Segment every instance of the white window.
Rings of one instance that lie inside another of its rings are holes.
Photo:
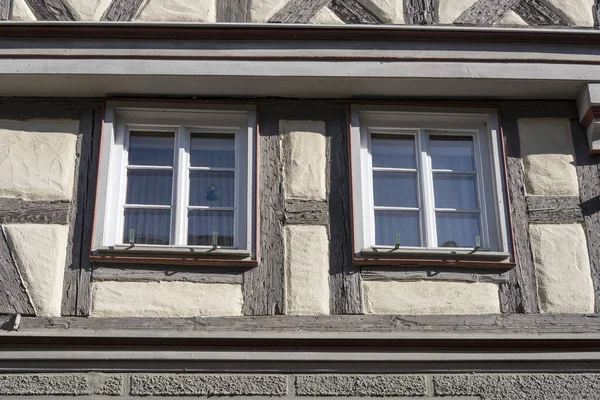
[[[426,250],[442,253],[457,252],[500,253],[499,258],[505,258],[509,248],[506,224],[505,199],[497,115],[491,110],[474,111],[468,110],[422,112],[377,110],[365,106],[352,108],[352,146],[355,252],[366,254]]]
[[[255,182],[254,150],[255,146],[255,114],[252,107],[234,107],[178,105],[127,103],[109,103],[106,111],[101,147],[100,171],[94,240],[96,250],[172,251],[196,249],[199,253],[237,251],[252,252],[254,244],[255,220],[254,212]]]

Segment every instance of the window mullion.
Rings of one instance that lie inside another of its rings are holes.
[[[179,127],[176,136],[176,155],[175,182],[173,195],[172,240],[172,244],[182,246],[187,245],[187,209],[189,194],[189,174],[188,170],[189,162],[189,151],[190,135],[188,130],[183,127]]]
[[[420,128],[419,133],[419,138],[421,161],[421,170],[420,168],[422,187],[422,197],[423,201],[422,208],[425,232],[425,247],[437,247],[437,240],[434,197],[433,178],[430,155],[429,154],[429,143],[426,131]]]

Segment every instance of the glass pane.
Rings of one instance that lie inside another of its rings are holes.
[[[417,207],[417,186],[416,173],[379,172],[373,172],[374,206],[405,207]]]
[[[235,141],[233,135],[210,136],[197,134],[193,134],[191,141],[190,162],[193,167],[231,168],[235,168]]]
[[[379,211],[375,211],[375,241],[376,245],[393,246],[396,244],[396,233],[400,234],[400,246],[420,247],[419,230],[419,212],[413,212]]]
[[[188,245],[212,245],[212,238],[214,233],[218,232],[217,243],[218,246],[234,246],[234,211],[214,211],[204,210],[202,211],[190,211],[188,221]]]
[[[129,165],[173,166],[174,152],[174,136],[172,133],[158,132],[147,132],[131,131],[129,141]]]
[[[170,245],[170,232],[171,210],[165,210],[125,209],[125,223],[123,235],[123,243],[130,243],[130,234],[132,234],[135,243],[140,244]]]
[[[433,169],[441,169],[461,171],[471,171],[475,170],[474,153],[473,142],[471,137],[452,137],[436,136],[432,135],[430,138],[430,151]]]
[[[436,214],[438,245],[440,247],[475,247],[476,243],[476,237],[481,235],[480,230],[479,213],[453,213],[442,212]]]
[[[408,138],[404,136],[400,137],[395,137],[391,135],[377,135],[373,134],[371,140],[372,166],[386,168],[416,168],[415,159],[415,144],[413,138]]]
[[[234,207],[235,183],[235,172],[220,172],[198,171],[194,171],[190,173],[190,206],[203,206],[226,207]]]
[[[435,207],[440,208],[449,208],[461,210],[474,210],[478,209],[477,192],[476,175],[472,175],[448,174],[444,173],[442,174],[434,174],[434,185]]]
[[[172,196],[172,171],[158,171],[128,170],[127,192],[126,203],[131,204],[170,205]]]

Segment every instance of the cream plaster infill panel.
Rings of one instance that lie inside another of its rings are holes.
[[[10,224],[3,227],[6,233],[8,243],[12,252],[37,316],[43,317],[60,316],[61,312],[62,292],[68,239],[69,227],[62,225],[38,224]]]
[[[76,162],[76,146],[79,124],[78,120],[60,120],[36,119],[27,121],[0,120],[0,197],[22,198],[26,200],[70,200],[73,194],[74,174]]]
[[[400,24],[404,24],[404,11],[403,6],[404,0],[358,0],[361,4],[380,19],[383,23]]]
[[[497,25],[512,26],[528,26],[529,24],[524,20],[515,12],[511,10],[507,12],[506,12],[504,16],[495,24]]]
[[[111,0],[65,0],[77,16],[78,20],[85,21],[100,21],[103,15],[111,4]]]
[[[221,0],[148,0],[134,19],[135,21],[150,22],[216,22],[216,6],[215,1]]]
[[[545,2],[567,21],[571,25],[586,27],[594,27],[594,0],[545,0]]]
[[[576,197],[579,193],[578,182],[574,159],[574,151],[569,119],[518,119],[518,125],[521,148],[521,155],[523,159],[525,187],[528,195],[544,195],[549,196],[572,195]]]
[[[287,4],[289,0],[251,0],[251,14],[252,22],[265,23],[269,21],[277,12]]]
[[[479,0],[439,0],[438,12],[437,14],[438,18],[438,22],[442,24],[453,24],[458,17],[465,11],[477,2]]]
[[[545,313],[594,313],[594,290],[592,281],[585,235],[583,228],[580,224],[531,224],[529,229],[532,252],[534,261],[540,310]]]
[[[28,22],[29,21],[38,21],[29,7],[24,0],[14,0],[12,9],[10,17],[11,20],[16,21]]]
[[[363,281],[363,293],[364,309],[366,314],[400,314],[409,315],[494,314],[500,312],[498,285],[492,283],[476,283],[433,281],[401,281],[391,282]]]
[[[327,7],[324,7],[316,13],[309,21],[310,23],[315,24],[338,25],[344,24],[344,22],[332,11]]]
[[[229,284],[212,284],[189,282],[124,282],[105,281],[92,283],[92,317],[201,317],[238,316],[242,315],[242,292],[241,285]]]
[[[282,152],[284,168],[283,175],[283,180],[286,198],[290,199],[313,200],[326,200],[326,148],[325,125],[324,121],[280,121],[280,132],[282,132]]]

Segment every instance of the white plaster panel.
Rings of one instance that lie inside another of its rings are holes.
[[[79,124],[78,120],[50,120],[39,119],[27,121],[0,120],[0,197],[22,198],[28,200],[68,200],[72,198],[76,155],[76,146]]]
[[[3,227],[6,233],[7,240],[37,316],[47,317],[52,316],[60,316],[61,312],[62,292],[67,250],[69,227],[65,225],[35,224],[8,224]]]
[[[291,199],[326,200],[326,150],[325,123],[321,121],[281,121],[282,142],[282,149],[284,164],[284,170],[283,179],[286,197]]]
[[[578,195],[578,183],[574,159],[574,151],[569,119],[519,119],[518,125],[524,169],[524,176],[526,191],[528,195]]]
[[[77,14],[78,20],[87,21],[99,21],[111,3],[111,0],[65,0],[72,10]]]
[[[148,0],[134,19],[135,21],[152,22],[216,22],[216,7],[215,2],[220,0]]]
[[[242,292],[241,285],[231,284],[212,284],[189,282],[124,282],[104,281],[102,282],[94,282],[92,286],[92,317],[195,317],[238,316],[242,315]]]
[[[525,21],[515,12],[511,10],[510,10],[495,24],[497,25],[514,26],[528,26],[529,24]]]
[[[289,0],[252,0],[251,5],[251,16],[252,22],[257,22],[262,23],[269,22],[270,18],[274,16],[277,12],[287,4]]]
[[[13,0],[13,6],[11,14],[10,19],[14,21],[37,21],[37,20],[33,13],[24,0]]]
[[[338,25],[345,23],[332,11],[328,7],[324,7],[316,13],[309,21],[310,23],[315,24],[319,24]]]
[[[414,315],[459,314],[492,314],[500,312],[498,285],[491,283],[478,283],[431,281],[397,281],[393,282],[363,281],[363,290],[364,311],[368,314],[397,314]]]
[[[438,22],[442,24],[451,24],[465,11],[479,0],[439,0],[438,17]]]
[[[594,313],[594,293],[585,234],[583,228],[580,224],[531,224],[529,230],[535,269],[540,310],[545,313]]]
[[[380,18],[382,22],[394,24],[404,24],[403,5],[404,0],[358,0],[361,4],[375,15]]]
[[[285,226],[285,263],[287,314],[296,315],[320,315],[329,314],[329,242],[326,227],[322,226],[296,225]]]
[[[567,21],[571,25],[587,27],[594,27],[594,22],[593,12],[594,4],[594,0],[545,0],[545,2]]]

